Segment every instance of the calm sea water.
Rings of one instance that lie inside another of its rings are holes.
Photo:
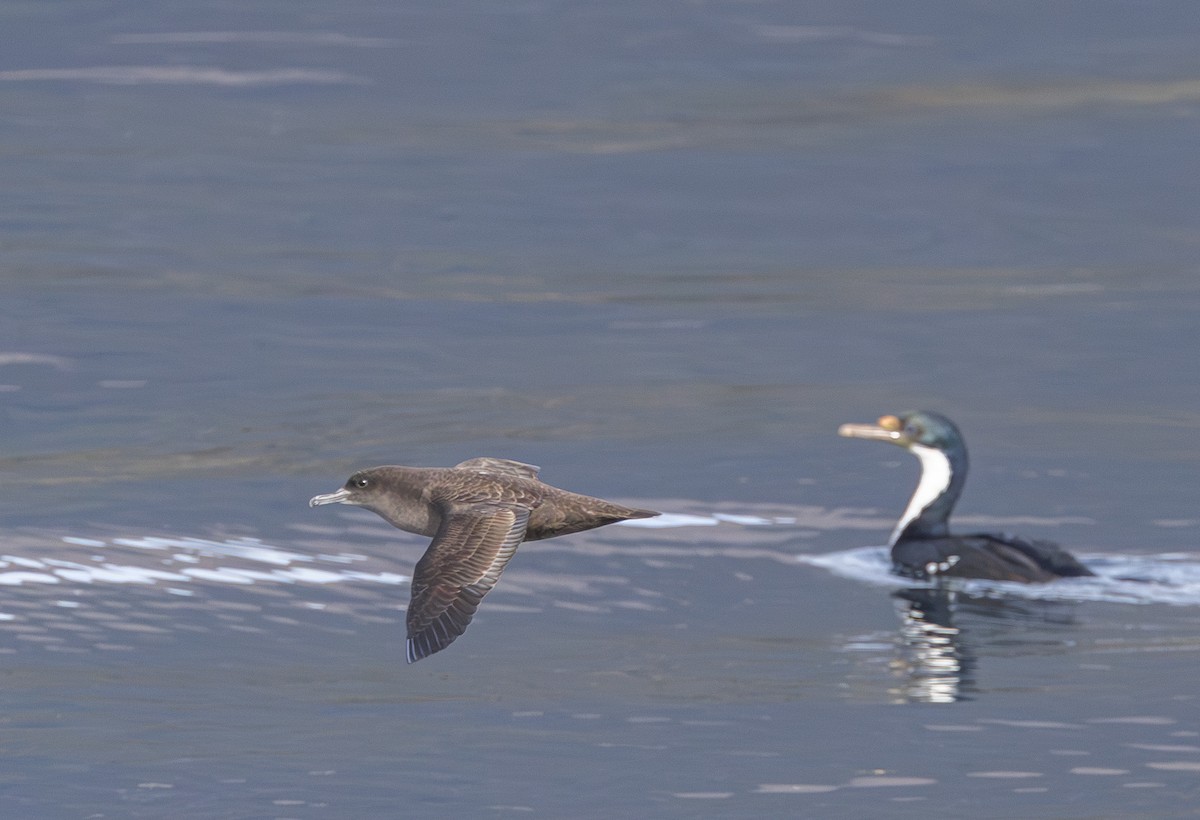
[[[3,4],[0,14],[0,812],[11,817],[951,817],[1194,817],[1200,790],[1200,511],[1200,268],[1200,21],[1190,3],[956,6],[928,3],[351,3],[337,4]],[[484,454],[541,464],[547,482],[668,512],[654,527],[621,526],[523,546],[467,634],[449,650],[413,666],[403,664],[403,613],[412,566],[426,545],[359,510],[305,507],[358,467],[382,463],[445,465]],[[970,585],[948,594],[896,585],[879,548],[915,482],[916,462],[896,450],[836,438],[837,425],[918,406],[944,411],[963,426],[974,463],[958,521],[1060,540],[1100,569],[1101,579],[1028,590]]]

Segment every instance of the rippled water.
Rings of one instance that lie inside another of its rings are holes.
[[[1200,27],[1191,4],[1162,3],[1134,16],[1120,3],[979,9],[895,3],[374,5],[353,1],[333,7],[29,3],[0,5],[0,667],[3,724],[0,811],[6,817],[636,816],[997,817],[1191,816],[1200,766],[1197,712],[1200,379],[1197,373]],[[410,573],[426,544],[360,510],[305,507],[357,468],[382,463],[446,465],[484,454],[537,463],[554,485],[664,511],[662,518],[523,545],[467,633],[445,652],[406,666],[402,629]],[[1060,540],[1100,575],[1037,587],[899,585],[880,548],[915,481],[916,462],[898,451],[839,440],[837,425],[919,406],[946,412],[965,430],[973,465],[956,524]]]
[[[432,815],[456,806],[487,810],[568,812],[582,792],[611,805],[658,814],[917,812],[984,797],[1015,813],[1029,794],[1085,802],[1107,799],[1156,812],[1191,793],[1199,747],[1191,693],[1173,683],[1200,650],[1194,631],[1200,612],[1177,589],[1160,604],[1148,588],[1187,586],[1198,565],[1182,556],[1086,555],[1102,574],[1091,586],[1073,580],[1038,588],[971,584],[952,590],[903,587],[886,574],[883,548],[810,553],[797,550],[814,529],[827,534],[873,521],[861,512],[767,505],[711,510],[676,502],[678,514],[524,546],[466,635],[434,659],[405,667],[401,640],[407,569],[425,544],[350,510],[332,524],[297,524],[283,542],[249,537],[14,535],[7,540],[0,580],[6,590],[0,651],[8,660],[8,710],[13,760],[75,773],[68,788],[48,794],[36,769],[16,769],[6,799],[35,815],[78,812],[105,805],[148,815],[382,811],[398,792]],[[1126,570],[1159,567],[1158,584],[1120,580]],[[666,753],[674,763],[665,770],[652,764]],[[544,777],[521,771],[536,762]]]
[[[973,595],[1001,598],[1066,601],[1102,601],[1137,604],[1163,603],[1184,606],[1200,606],[1200,561],[1195,553],[1171,553],[1158,555],[1079,555],[1097,577],[1063,579],[1047,584],[1026,584],[977,580],[953,582],[954,589]],[[799,557],[803,562],[822,567],[843,576],[894,588],[937,588],[936,584],[917,584],[890,574],[891,563],[886,546]]]

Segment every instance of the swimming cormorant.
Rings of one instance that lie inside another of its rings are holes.
[[[1043,582],[1062,577],[1089,576],[1094,574],[1067,552],[1052,542],[991,533],[951,535],[947,521],[965,483],[968,465],[966,446],[957,427],[947,417],[926,410],[881,417],[876,424],[844,424],[838,430],[840,436],[888,442],[904,448],[920,459],[922,470],[919,483],[889,540],[894,571],[903,576],[918,579],[947,576],[1023,582]]]

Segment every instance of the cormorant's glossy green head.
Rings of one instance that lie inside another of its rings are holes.
[[[927,411],[915,411],[894,415],[885,415],[875,424],[843,424],[838,433],[845,437],[882,441],[901,446],[920,460],[922,469],[918,485],[905,511],[894,529],[889,543],[894,547],[901,539],[942,537],[948,534],[948,518],[965,482],[968,464],[966,447],[956,426],[943,415]]]
[[[947,453],[958,453],[966,450],[962,438],[956,426],[946,416],[930,411],[912,411],[894,415],[885,415],[874,424],[844,424],[839,429],[839,435],[846,437],[883,441],[909,449],[918,446],[930,447]]]

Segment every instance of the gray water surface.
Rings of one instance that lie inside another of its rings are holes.
[[[1198,652],[1200,193],[1200,21],[1190,3],[1057,3],[986,8],[926,3],[367,4],[9,4],[0,8],[0,752],[0,809],[9,817],[636,817],[1195,817],[1200,781],[1200,724],[1194,682]],[[554,485],[668,512],[660,527],[619,526],[523,546],[468,632],[446,652],[404,665],[403,620],[411,568],[426,545],[362,511],[304,506],[359,467],[382,463],[446,465],[484,454],[536,463]],[[1095,585],[908,591],[888,578],[881,545],[915,482],[917,463],[900,451],[837,438],[837,425],[919,406],[959,421],[971,446],[972,470],[957,522],[1058,540],[1102,570]]]

